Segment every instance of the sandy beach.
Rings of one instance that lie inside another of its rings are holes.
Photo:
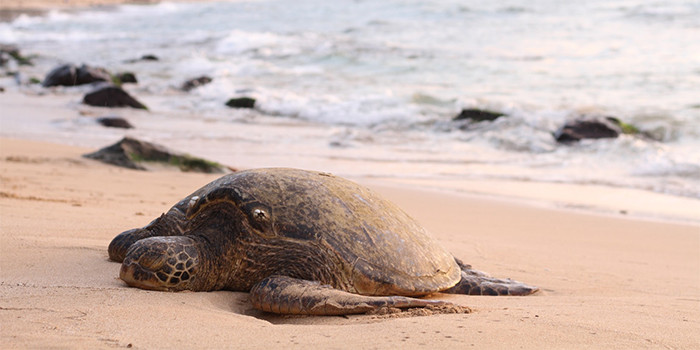
[[[82,158],[89,149],[26,140],[2,139],[0,146],[1,277],[0,284],[0,322],[4,348],[239,348],[258,349],[280,346],[292,348],[423,348],[644,348],[697,348],[700,344],[697,330],[700,323],[700,230],[697,226],[617,218],[530,207],[507,202],[377,183],[365,183],[401,206],[429,229],[455,255],[485,271],[538,285],[543,291],[530,297],[479,297],[444,295],[438,297],[473,308],[474,313],[386,319],[377,316],[325,317],[278,317],[254,311],[248,302],[246,293],[229,292],[195,293],[151,292],[128,287],[118,279],[119,264],[108,261],[106,247],[114,234],[147,223],[185,195],[216,177],[211,175],[126,170]]]
[[[81,157],[126,133],[85,121],[109,113],[80,104],[81,91],[9,86],[0,95],[0,341],[3,349],[81,349],[122,348],[145,349],[288,349],[465,349],[469,348],[492,349],[700,349],[700,200],[638,189],[595,185],[479,179],[441,181],[426,177],[367,176],[350,178],[384,195],[420,222],[456,257],[495,276],[511,278],[541,287],[541,291],[528,297],[494,297],[438,294],[429,296],[472,308],[472,313],[423,316],[356,315],[345,317],[284,317],[253,310],[246,292],[168,293],[131,288],[118,278],[120,264],[108,260],[107,245],[118,232],[145,225],[191,192],[219,176],[158,170],[150,172],[119,168]],[[238,163],[226,165],[241,169],[260,166],[292,166],[349,173],[359,166],[408,173],[419,165],[408,163],[358,162],[352,149],[329,148],[326,141],[330,128],[288,121],[264,123],[219,123],[211,135],[237,135],[235,147],[217,152],[210,144],[180,143],[194,154],[213,158],[228,151]],[[188,113],[162,113],[159,108],[179,95],[144,94],[151,111],[116,110],[138,126],[130,134],[149,137],[145,130],[158,130],[173,140],[192,126]],[[0,10],[30,10],[130,3],[154,3],[147,0],[1,0]],[[254,137],[263,133],[287,142],[268,145]],[[298,139],[287,140],[291,127]],[[303,148],[296,145],[298,140],[307,141]],[[308,149],[321,150],[311,156]]]

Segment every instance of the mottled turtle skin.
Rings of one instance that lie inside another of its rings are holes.
[[[367,312],[380,307],[420,307],[449,304],[442,301],[413,298],[436,292],[501,295],[524,295],[534,293],[538,288],[510,280],[492,278],[462,263],[443,248],[414,220],[394,204],[358,184],[326,173],[284,168],[269,168],[243,171],[223,176],[191,194],[147,226],[120,233],[109,245],[109,258],[122,263],[120,278],[131,286],[147,289],[173,291],[187,290],[198,291],[228,290],[250,292],[253,306],[264,311],[279,313],[329,315]]]

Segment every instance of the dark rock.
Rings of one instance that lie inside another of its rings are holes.
[[[0,93],[5,92],[5,88],[1,86],[0,87]]]
[[[83,102],[87,105],[99,107],[129,107],[143,109],[148,109],[146,106],[134,98],[121,88],[113,85],[103,85],[92,91],[86,94],[83,98]]]
[[[83,99],[84,103],[92,106],[105,107],[129,107],[141,109],[147,109],[147,107],[119,87],[112,85],[104,85],[99,87],[95,90],[85,95]]]
[[[505,116],[505,114],[486,110],[476,109],[463,109],[459,115],[455,116],[452,120],[455,121],[468,119],[476,122],[487,121],[491,121],[495,120],[500,117]]]
[[[124,61],[127,63],[136,63],[142,61],[159,61],[159,58],[156,56],[151,54],[147,54],[142,56],[139,58],[135,59],[131,59]]]
[[[91,67],[84,64],[77,70],[77,85],[91,84],[97,82],[110,82],[112,79],[111,75],[106,69],[97,67]]]
[[[77,67],[71,64],[67,64],[55,68],[48,73],[44,80],[42,84],[44,87],[59,86],[73,86],[77,85]]]
[[[189,91],[196,88],[207,84],[211,82],[213,78],[206,76],[202,76],[197,78],[191,79],[182,84],[181,90],[185,91]]]
[[[44,87],[59,86],[73,86],[93,83],[98,82],[107,82],[111,81],[111,76],[105,69],[83,65],[79,68],[71,64],[66,64],[55,68],[47,74],[42,84]]]
[[[146,170],[167,167],[175,167],[184,172],[224,173],[232,170],[217,163],[188,155],[174,152],[160,145],[127,137],[116,143],[101,149],[95,152],[83,155],[84,157],[127,168],[139,170]]]
[[[254,108],[256,100],[254,98],[246,97],[242,97],[238,98],[233,98],[229,99],[226,103],[227,106],[234,108]]]
[[[622,132],[619,122],[615,122],[616,118],[606,117],[597,117],[595,118],[586,118],[573,120],[568,122],[558,130],[555,132],[554,136],[557,142],[564,143],[568,143],[578,141],[584,139],[617,138]]]
[[[128,168],[142,170],[146,170],[145,166],[138,164],[145,160],[154,161],[168,161],[171,154],[167,149],[162,146],[131,138],[126,137],[116,143],[101,149],[95,152],[83,155],[87,158],[99,160],[106,163]]]
[[[124,72],[117,75],[116,78],[120,84],[129,83],[138,83],[138,81],[135,74],[131,72]]]
[[[128,129],[135,128],[127,120],[121,117],[111,116],[101,117],[97,119],[98,123],[106,127],[110,127]]]

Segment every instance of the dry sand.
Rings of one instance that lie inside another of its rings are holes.
[[[496,276],[509,277],[540,286],[544,291],[530,297],[482,297],[443,295],[437,296],[475,309],[471,314],[392,318],[365,315],[345,317],[277,317],[252,310],[245,293],[226,292],[198,293],[151,292],[128,287],[117,278],[119,264],[108,261],[106,248],[112,237],[121,231],[146,224],[185,195],[216,177],[209,175],[125,170],[79,157],[89,149],[40,142],[0,138],[0,334],[3,348],[240,348],[253,349],[288,348],[473,348],[700,348],[700,226],[617,218],[531,207],[508,202],[373,183],[364,183],[389,197],[425,225],[453,254]]]

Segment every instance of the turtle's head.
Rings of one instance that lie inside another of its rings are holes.
[[[187,290],[201,290],[202,278],[198,278],[197,274],[201,269],[199,249],[192,238],[185,236],[169,236],[167,237],[153,237],[140,240],[133,244],[126,253],[120,272],[120,278],[131,286],[145,289],[174,291]]]

